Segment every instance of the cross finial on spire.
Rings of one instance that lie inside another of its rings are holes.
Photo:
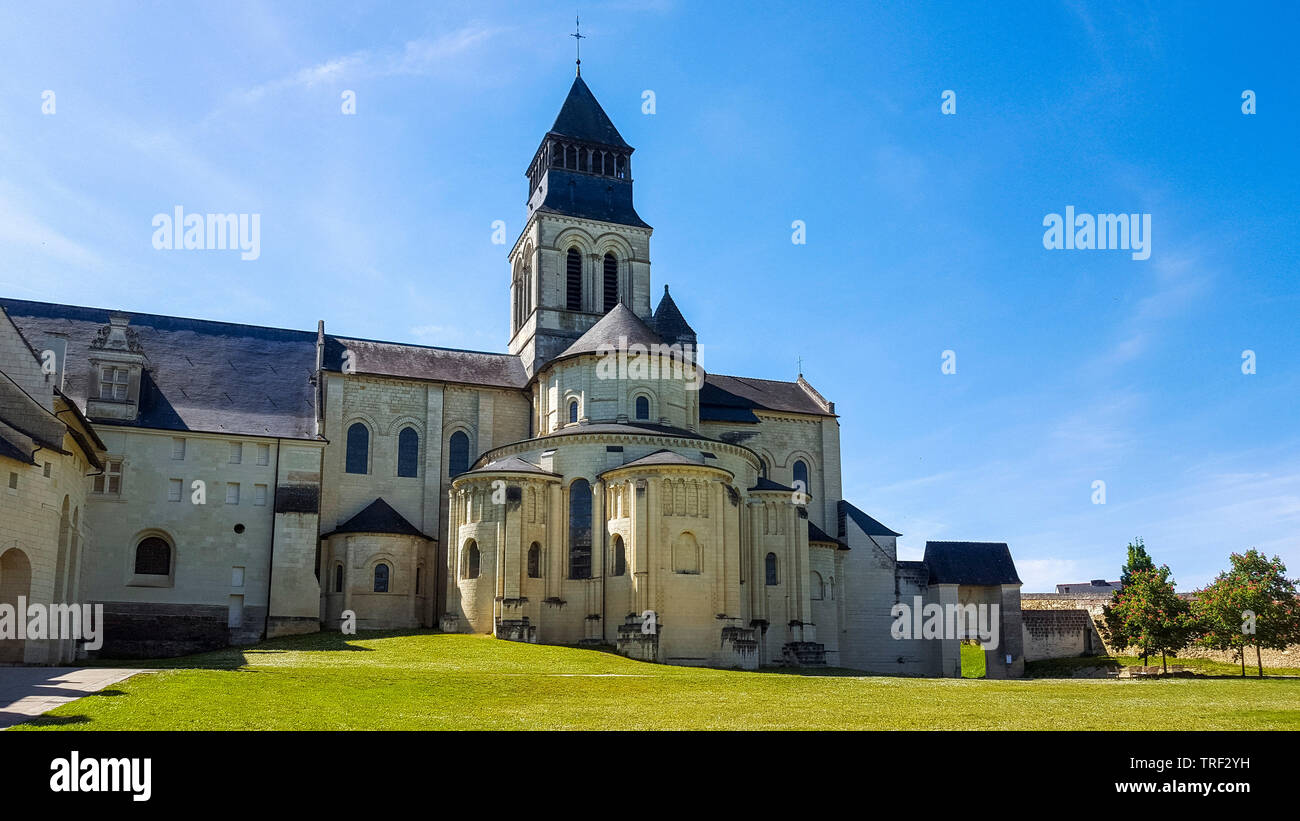
[[[577,72],[577,76],[581,76],[580,40],[586,37],[580,34],[580,19],[575,14],[575,34],[569,35],[575,38],[576,53],[577,58],[576,62]]]
[[[798,356],[798,375],[802,377],[802,356]]]

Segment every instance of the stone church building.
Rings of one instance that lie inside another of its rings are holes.
[[[1001,608],[1000,644],[987,652],[989,676],[1015,676],[1022,670],[1019,578],[1005,543],[929,543],[924,561],[898,561],[894,532],[842,497],[839,422],[834,406],[803,378],[780,381],[707,373],[697,356],[699,337],[667,290],[652,288],[649,226],[634,209],[632,149],[579,76],[527,166],[527,222],[509,255],[510,296],[507,353],[474,352],[329,334],[323,322],[309,332],[0,298],[0,602],[96,602],[105,609],[104,657],[167,655],[340,626],[350,611],[359,629],[436,628],[531,642],[610,645],[635,658],[675,664],[752,668],[780,664],[831,665],[889,674],[960,675],[959,640],[892,637],[896,603],[995,604]],[[0,640],[0,662],[67,663],[83,652],[69,639]]]

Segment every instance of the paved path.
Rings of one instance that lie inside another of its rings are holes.
[[[37,667],[0,667],[0,730],[42,714],[61,705],[98,691],[138,673],[146,671],[138,669],[111,668]]]

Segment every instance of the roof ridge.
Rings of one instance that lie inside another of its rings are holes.
[[[101,311],[107,314],[125,314],[131,317],[146,317],[197,323],[205,325],[260,329],[301,335],[315,339],[316,330],[307,331],[277,326],[242,323],[166,314],[160,314],[117,308],[110,308],[33,300],[25,300],[7,297],[0,297],[0,307],[6,307],[5,303],[17,303],[54,308],[74,309],[81,311]]]

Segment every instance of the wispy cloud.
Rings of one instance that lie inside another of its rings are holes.
[[[310,89],[329,83],[379,77],[433,75],[445,69],[451,60],[463,57],[486,45],[507,29],[473,24],[434,38],[422,38],[408,41],[396,50],[360,50],[302,68],[288,75],[233,94],[232,100],[246,104],[255,103],[268,96],[300,89]]]

